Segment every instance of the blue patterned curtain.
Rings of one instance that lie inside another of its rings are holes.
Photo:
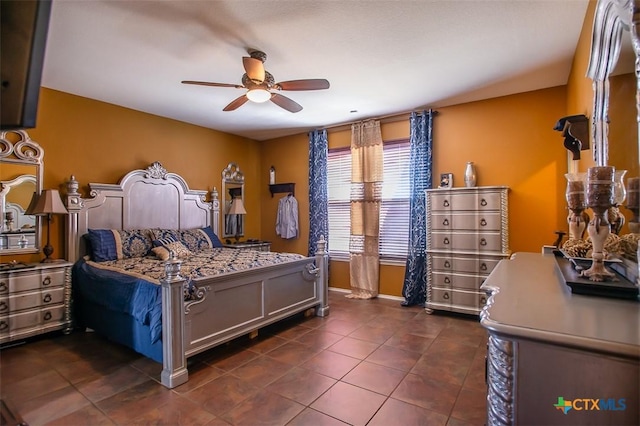
[[[327,171],[328,143],[326,130],[315,130],[309,133],[309,201],[310,221],[308,255],[314,257],[316,250],[316,244],[322,235],[327,242],[326,251],[328,252],[329,248],[328,243],[328,182]]]
[[[420,114],[413,112],[410,118],[410,209],[410,221],[408,255],[402,293],[405,300],[402,304],[403,306],[418,305],[424,305],[426,301],[426,258],[425,254],[426,246],[426,234],[425,189],[431,188],[432,182],[432,132],[434,111],[430,110]]]

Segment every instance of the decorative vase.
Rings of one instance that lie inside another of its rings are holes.
[[[619,209],[626,197],[626,192],[624,182],[624,177],[627,171],[625,170],[616,170],[614,176],[614,194],[613,205],[608,212],[608,218],[611,224],[611,231],[618,236],[625,222],[625,216],[621,213]]]
[[[589,269],[582,271],[581,275],[587,277],[592,281],[601,282],[612,278],[616,275],[606,269],[604,263],[604,244],[610,233],[610,225],[607,218],[607,211],[613,205],[614,199],[614,179],[615,171],[614,167],[608,166],[596,166],[588,169],[587,176],[587,187],[586,196],[587,204],[592,210],[594,214],[590,221],[587,229],[592,243],[592,264]]]
[[[269,183],[270,185],[274,185],[276,182],[275,174],[275,170],[274,166],[271,166],[269,173]]]
[[[589,217],[585,210],[587,206],[586,201],[585,185],[586,181],[586,173],[567,173],[565,176],[567,180],[566,195],[567,206],[570,211],[567,221],[569,226],[569,240],[579,240],[583,238],[589,221]]]
[[[475,167],[473,162],[467,162],[464,175],[465,186],[468,187],[475,187],[477,182],[476,172]]]
[[[629,229],[631,233],[640,233],[640,177],[632,177],[627,180],[627,195],[626,208],[632,212],[633,216],[629,223]]]

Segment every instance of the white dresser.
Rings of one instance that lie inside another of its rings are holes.
[[[489,301],[480,315],[482,325],[488,332],[487,368],[486,377],[488,387],[487,414],[487,426],[514,425],[638,425],[640,417],[640,301],[574,294],[566,284],[554,257],[537,253],[516,253],[512,258],[501,262],[482,287],[490,293]]]
[[[23,269],[6,269],[0,270],[0,344],[41,334],[47,332],[57,330],[71,331],[71,316],[70,312],[71,290],[71,270],[72,264],[68,262],[34,263]]]
[[[478,314],[486,302],[486,293],[480,290],[480,286],[499,261],[509,256],[508,233],[508,188],[503,186],[443,189],[434,189],[426,190],[426,238],[427,310],[444,310],[472,314]]]

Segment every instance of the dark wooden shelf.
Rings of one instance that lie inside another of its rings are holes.
[[[295,183],[279,183],[277,184],[270,184],[269,186],[269,190],[271,193],[272,199],[275,193],[288,193],[292,195],[295,195]]]

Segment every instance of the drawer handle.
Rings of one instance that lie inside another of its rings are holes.
[[[52,316],[51,312],[47,311],[48,312],[45,312],[44,316],[44,320],[47,321],[51,319],[52,317]]]
[[[8,290],[8,287],[6,282],[5,281],[1,281],[0,284],[0,292],[4,292]]]
[[[442,222],[443,226],[447,226],[449,225],[449,221],[446,217]]]
[[[3,331],[8,329],[9,328],[9,324],[8,323],[4,321],[0,321],[0,331]]]
[[[42,282],[43,286],[49,286],[51,284],[51,280],[50,276],[46,276],[43,280]]]
[[[484,198],[482,199],[481,200],[480,205],[483,206],[487,206],[488,203],[487,202]]]
[[[482,226],[486,226],[487,224],[487,222],[483,217],[480,221],[480,225]]]
[[[451,243],[450,242],[448,238],[446,236],[443,241],[443,244],[447,245]]]
[[[486,264],[486,263],[483,262],[480,266],[480,268],[482,271],[486,271],[488,268]]]
[[[448,260],[444,262],[444,267],[446,268],[450,268],[451,266],[451,264]]]
[[[451,281],[449,277],[448,276],[444,278],[444,283],[449,284],[451,283]]]
[[[449,207],[450,205],[449,201],[445,199],[443,203],[444,208],[445,207]]]
[[[448,293],[444,293],[443,295],[443,299],[447,300],[449,299],[449,295]]]
[[[0,312],[3,312],[8,310],[8,304],[4,301],[0,301]]]
[[[44,299],[43,297],[43,302],[46,303],[47,303],[51,302],[52,298],[50,294],[45,294]]]
[[[486,246],[488,244],[486,239],[485,238],[481,238],[480,243],[481,246]]]
[[[483,296],[480,299],[480,303],[481,305],[485,305],[486,303],[486,298],[487,297]]]

